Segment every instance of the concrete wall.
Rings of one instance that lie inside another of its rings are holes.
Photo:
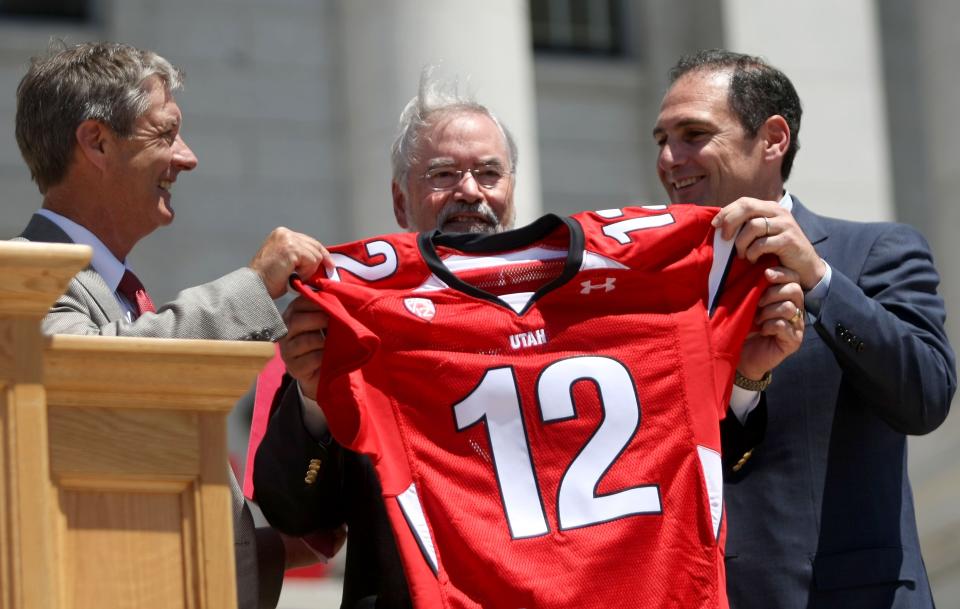
[[[812,209],[827,215],[855,220],[893,219],[888,141],[878,36],[873,2],[869,0],[793,2],[786,0],[770,0],[760,3],[749,0],[725,0],[724,5],[724,23],[726,27],[726,46],[733,50],[762,56],[787,74],[797,89],[803,104],[804,113],[799,138],[801,146],[787,187]]]
[[[947,329],[955,349],[960,341],[960,241],[955,237],[960,229],[960,211],[955,200],[960,188],[960,129],[955,113],[960,104],[960,79],[956,78],[956,62],[960,54],[960,4],[947,0],[910,4],[889,0],[878,1],[880,26],[884,41],[884,57],[892,150],[895,201],[897,216],[919,227],[930,240],[942,279],[941,291],[948,305]],[[960,419],[955,412],[940,429],[925,437],[911,439],[911,473],[917,505],[917,516],[925,558],[938,607],[950,609],[960,608],[960,489]]]

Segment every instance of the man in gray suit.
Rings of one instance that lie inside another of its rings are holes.
[[[724,206],[714,221],[728,238],[736,235],[737,252],[751,260],[770,252],[795,273],[803,290],[808,327],[799,351],[762,382],[759,376],[770,367],[760,353],[740,361],[741,372],[755,387],[766,386],[764,407],[751,411],[742,430],[736,417],[725,420],[725,453],[731,436],[755,428],[756,418],[766,416],[765,441],[753,451],[724,454],[736,464],[725,482],[728,531],[726,554],[729,599],[732,608],[829,609],[920,609],[934,606],[921,554],[907,469],[906,435],[929,433],[945,419],[956,387],[955,358],[944,331],[945,304],[936,292],[939,280],[928,245],[917,231],[902,224],[849,222],[814,214],[785,188],[798,147],[801,112],[800,100],[788,77],[759,58],[715,49],[682,58],[673,70],[653,133],[659,148],[657,171],[671,201]]]
[[[42,322],[45,333],[243,340],[276,340],[287,330],[272,300],[285,293],[289,275],[293,272],[314,274],[326,252],[313,238],[282,228],[274,229],[248,265],[212,282],[182,291],[174,301],[156,308],[124,261],[139,240],[173,220],[172,187],[180,172],[194,170],[198,161],[180,134],[182,116],[172,94],[181,86],[181,72],[158,54],[124,45],[93,42],[59,50],[34,61],[17,89],[16,137],[23,156],[43,197],[42,208],[33,216],[20,238],[35,241],[88,244],[94,251],[90,266],[77,275]],[[270,528],[255,530],[250,512],[232,476],[239,604],[242,609],[275,606],[285,565],[284,540]]]

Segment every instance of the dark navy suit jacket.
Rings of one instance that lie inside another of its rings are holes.
[[[907,474],[907,435],[929,433],[945,419],[956,385],[955,359],[943,326],[945,315],[943,300],[937,295],[938,278],[927,243],[914,228],[892,223],[854,223],[815,215],[794,199],[793,215],[822,258],[830,264],[833,273],[829,291],[815,320],[810,315],[801,349],[774,371],[773,382],[765,394],[767,423],[764,441],[736,473],[728,473],[725,488],[728,530],[726,567],[732,609],[911,608],[934,606],[920,550],[911,489]]]

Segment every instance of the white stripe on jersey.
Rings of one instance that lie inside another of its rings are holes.
[[[435,574],[439,572],[437,558],[435,549],[422,507],[418,498],[415,484],[411,483],[407,489],[396,498],[408,524],[420,547],[424,557]]]
[[[533,296],[535,292],[519,292],[500,295],[499,298],[511,307],[519,315],[527,305]]]
[[[452,255],[442,259],[442,263],[454,274],[465,271],[477,269],[503,267],[525,264],[537,261],[558,259],[566,257],[568,251],[559,249],[547,248],[538,246],[516,251],[494,255]],[[520,292],[499,295],[498,298],[506,303],[519,314],[527,305],[535,292]],[[413,291],[418,292],[428,292],[449,288],[447,284],[433,273],[427,280]]]
[[[583,254],[580,271],[595,269],[628,269],[629,267],[619,262],[607,257],[585,250]]]
[[[708,495],[712,522],[715,535],[715,539],[719,539],[723,500],[723,485],[722,462],[720,454],[706,447],[698,445],[697,448]]]
[[[541,247],[533,247],[521,250],[493,255],[453,255],[443,258],[443,263],[452,273],[456,274],[461,271],[529,263],[539,261],[566,257],[567,249],[556,249]]]
[[[425,282],[412,291],[415,292],[426,292],[447,289],[449,286],[432,272]]]
[[[717,229],[714,236],[713,251],[713,260],[708,280],[708,310],[712,316],[715,301],[718,296],[719,290],[734,249],[734,239],[727,240],[722,238],[721,230]]]

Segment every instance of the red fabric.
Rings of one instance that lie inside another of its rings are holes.
[[[117,291],[126,298],[128,302],[136,308],[137,317],[145,313],[155,313],[156,309],[152,300],[146,291],[144,286],[136,276],[128,268],[124,273],[118,286]]]
[[[289,569],[284,573],[284,578],[297,579],[321,579],[326,577],[328,569],[328,566],[324,563],[317,563],[312,565],[297,568]]]
[[[392,235],[332,248],[340,280],[312,277],[320,291],[301,290],[331,314],[318,394],[333,435],[346,447],[372,455],[417,607],[643,607],[725,608],[722,532],[716,539],[701,451],[720,453],[719,431],[740,346],[752,323],[766,268],[732,257],[714,265],[713,209],[675,205],[667,210],[628,209],[574,215],[585,237],[583,257],[574,276],[544,292],[522,313],[469,291],[425,261],[414,234]],[[495,252],[500,257],[518,256],[523,262],[511,265],[452,248],[437,248],[447,267],[466,261],[463,277],[501,295],[518,285],[533,290],[557,277],[557,265],[529,261],[567,250],[572,231],[561,225],[545,236]],[[710,310],[709,276],[725,276],[716,305]]]
[[[272,410],[275,395],[281,384],[285,371],[285,367],[280,355],[279,346],[275,345],[275,353],[258,375],[255,389],[254,406],[248,443],[246,465],[244,469],[243,492],[247,499],[255,500],[254,494],[253,477],[254,463],[256,452],[265,434]]]

